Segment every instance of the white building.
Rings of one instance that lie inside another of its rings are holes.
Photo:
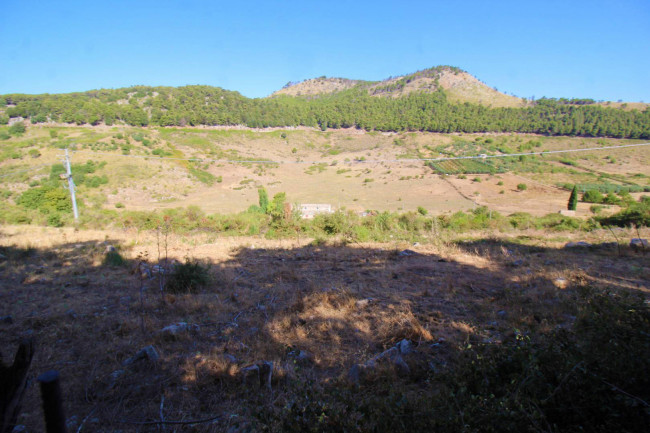
[[[315,215],[323,213],[333,213],[332,205],[328,204],[300,204],[300,210],[302,218],[308,219],[312,219]]]

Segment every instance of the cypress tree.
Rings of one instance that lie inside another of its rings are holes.
[[[568,210],[570,210],[575,211],[577,207],[578,197],[577,186],[574,186],[569,199],[568,204]]]
[[[266,213],[270,210],[268,209],[269,201],[267,191],[263,187],[258,190],[259,202],[259,206],[261,209],[262,213]]]

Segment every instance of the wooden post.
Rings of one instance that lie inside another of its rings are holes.
[[[20,410],[21,402],[26,386],[26,380],[28,371],[30,367],[34,352],[32,340],[24,340],[20,344],[12,365],[6,367],[0,358],[0,433],[8,433],[12,431],[16,423]]]
[[[61,393],[59,381],[59,372],[52,370],[39,375],[38,380],[40,384],[46,428],[47,433],[66,433],[66,427],[65,418],[63,410]]]

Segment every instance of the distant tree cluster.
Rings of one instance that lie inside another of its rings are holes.
[[[324,129],[353,127],[366,130],[391,131],[467,132],[513,132],[555,135],[603,136],[621,138],[650,138],[650,110],[624,110],[595,105],[592,100],[539,99],[531,106],[523,108],[493,108],[469,103],[457,104],[448,102],[445,93],[442,89],[432,93],[416,92],[397,98],[376,97],[368,94],[367,82],[356,87],[335,93],[308,97],[279,96],[274,98],[254,99],[247,98],[236,92],[208,86],[162,87],[139,86],[121,89],[91,91],[82,93],[33,95],[11,94],[0,96],[0,102],[4,102],[4,118],[25,118],[36,124],[50,121],[73,124],[110,125],[120,123],[135,126],[148,126],[245,125],[251,127],[309,126]],[[398,87],[404,85],[417,74],[432,74],[436,71],[424,70],[389,85]]]

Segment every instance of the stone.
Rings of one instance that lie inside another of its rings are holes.
[[[409,256],[413,256],[419,254],[414,251],[409,249],[406,249],[398,253],[399,256],[404,257]]]
[[[560,289],[565,289],[568,287],[569,283],[569,282],[566,278],[560,277],[553,280],[553,282],[554,286]]]
[[[400,354],[405,355],[410,353],[413,351],[413,347],[412,343],[408,340],[407,339],[403,339],[398,343],[396,347],[397,347],[400,353]]]
[[[370,303],[372,299],[371,298],[367,298],[365,299],[357,300],[355,303],[356,307],[362,309],[368,306]]]
[[[597,245],[599,248],[606,249],[614,249],[618,247],[618,243],[616,242],[604,242]]]
[[[260,381],[260,373],[258,365],[250,365],[252,366],[245,367],[241,369],[242,381],[244,385],[251,385],[258,388]]]
[[[107,387],[109,390],[113,388],[117,382],[120,377],[126,373],[126,371],[124,370],[116,370],[109,375],[109,379]]]
[[[105,253],[107,254],[111,253],[116,252],[115,246],[109,245],[107,247],[106,245]]]
[[[272,386],[271,382],[272,380],[273,366],[273,362],[269,361],[263,361],[260,363],[258,363],[260,374],[260,387],[266,387],[270,390]]]
[[[630,242],[630,247],[635,251],[644,251],[648,250],[648,241],[647,239],[637,238],[633,238]]]
[[[410,369],[403,359],[397,347],[393,347],[378,355],[366,362],[366,366],[372,368],[376,367],[380,363],[387,362],[394,366],[400,375],[407,375],[410,373]]]
[[[13,324],[14,321],[12,316],[11,315],[8,315],[0,317],[0,322],[2,322],[4,324]]]
[[[368,368],[365,364],[354,364],[349,370],[347,375],[348,379],[351,383],[358,384],[365,376],[367,372]]]
[[[507,313],[505,310],[501,310],[497,312],[497,315],[500,317],[504,317],[508,314]]]
[[[513,261],[509,264],[514,267],[519,267],[525,264],[523,259],[518,259]]]
[[[123,362],[123,366],[128,366],[133,364],[136,362],[143,360],[148,360],[155,363],[159,359],[159,355],[153,346],[150,345],[143,348],[136,353],[133,357],[129,358]]]
[[[273,362],[269,361],[261,361],[257,363],[241,369],[242,378],[245,385],[249,385],[255,388],[260,388],[267,387],[270,391],[271,386],[273,367]]]
[[[25,425],[15,425],[11,431],[13,433],[23,433],[27,432],[27,429]]]
[[[237,359],[234,355],[230,354],[224,354],[223,357],[229,362],[233,364],[237,363]]]
[[[565,249],[576,248],[588,248],[592,246],[590,243],[582,241],[577,241],[579,242],[570,242],[566,243],[564,247]]]
[[[194,332],[198,332],[199,326],[195,324],[189,324],[185,322],[177,322],[179,323],[172,324],[165,327],[159,332],[170,335],[176,335],[182,332],[189,331]]]

